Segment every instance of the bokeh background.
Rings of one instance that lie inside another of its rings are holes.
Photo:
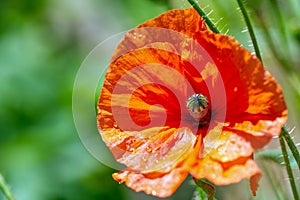
[[[114,181],[110,176],[115,170],[103,165],[86,150],[79,138],[73,121],[72,110],[72,90],[77,71],[84,59],[95,46],[114,34],[131,29],[144,21],[152,18],[169,9],[189,7],[187,1],[180,0],[44,0],[1,0],[0,5],[0,172],[4,175],[14,194],[18,200],[67,200],[92,199],[114,200],[157,199],[140,193],[136,193]],[[288,128],[296,127],[292,134],[296,142],[299,141],[300,91],[300,0],[246,0],[250,15],[255,27],[265,66],[282,85],[289,110]],[[260,166],[266,171],[256,198],[251,197],[247,181],[229,186],[217,188],[217,199],[270,199],[277,196],[283,199],[292,198],[289,185],[280,154],[278,140],[274,139],[268,147],[261,151],[271,151],[274,156],[267,160],[257,156]],[[235,37],[243,46],[253,51],[248,33],[235,0],[203,0],[199,3],[223,32]],[[194,188],[190,177],[170,199],[192,199]],[[298,184],[300,185],[299,174],[295,169]],[[0,200],[5,198],[0,194]]]

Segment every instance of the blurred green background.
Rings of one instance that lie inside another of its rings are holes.
[[[133,199],[157,199],[140,193],[136,193],[114,181],[111,177],[114,170],[102,164],[90,155],[81,143],[75,128],[72,115],[72,90],[77,71],[84,59],[95,46],[110,36],[131,29],[146,20],[154,17],[171,8],[190,7],[185,0],[51,0],[2,0],[0,4],[0,149],[0,172],[4,175],[12,190],[18,200],[59,200],[94,199],[112,200]],[[300,0],[248,0],[249,13],[254,23],[265,66],[275,77],[283,88],[289,109],[289,120],[287,124],[288,128],[299,127],[300,98]],[[215,0],[215,1],[204,0],[199,2],[207,12],[213,11],[210,15],[221,30],[236,38],[247,48],[253,51],[248,34],[245,30],[245,25],[238,9],[236,1]],[[246,180],[239,184],[218,188],[217,199],[252,199],[250,192]],[[272,164],[275,178],[285,194],[281,197],[290,197],[289,187],[285,172],[280,165]],[[192,199],[193,187],[189,178],[170,199]],[[269,199],[276,194],[269,183],[268,177],[264,176],[257,197],[253,199]],[[278,141],[274,140],[269,148],[278,148]],[[299,128],[292,133],[299,142]],[[261,160],[260,164],[262,167],[269,163]],[[0,194],[0,199],[4,199],[4,195]]]

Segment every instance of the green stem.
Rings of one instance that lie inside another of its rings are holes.
[[[294,197],[295,200],[299,200],[299,196],[298,195],[296,186],[293,174],[292,169],[290,165],[290,164],[286,147],[283,136],[283,134],[280,134],[279,138],[282,152],[286,168],[288,174],[291,187]]]
[[[284,56],[282,56],[282,53],[280,53],[278,48],[276,44],[275,45],[275,41],[272,36],[263,16],[261,12],[256,14],[258,15],[258,22],[260,22],[261,27],[264,32],[267,42],[271,51],[274,56],[274,57],[284,69],[285,70],[289,72],[293,69],[289,63],[288,58],[287,58]]]
[[[280,8],[279,1],[277,0],[271,0],[272,6],[273,4],[273,9],[272,9],[275,14],[276,18],[278,22],[279,28],[279,30],[281,34],[281,38],[283,41],[281,44],[285,46],[285,47],[281,49],[286,49],[284,50],[289,51],[288,42],[285,26],[284,17],[283,18],[281,11],[280,13]]]
[[[285,128],[287,127],[282,127],[281,136],[284,137],[284,138],[288,145],[296,161],[299,168],[300,171],[300,156],[299,152],[290,135],[287,129]]]
[[[276,196],[277,200],[279,200],[283,199],[281,194],[283,194],[282,187],[278,187],[279,184],[280,186],[280,182],[278,182],[277,177],[274,177],[273,174],[275,173],[273,168],[269,168],[273,165],[268,165],[268,168],[265,163],[266,162],[270,162],[268,161],[262,160],[261,163],[263,170],[266,175],[268,180],[271,185],[271,187]]]
[[[243,0],[237,0],[237,4],[238,3],[240,8],[245,21],[251,38],[254,48],[256,55],[262,63],[262,58],[260,52],[258,44],[253,28],[249,17],[247,13],[246,9],[244,5]]]
[[[194,8],[205,21],[208,26],[212,31],[216,33],[220,33],[220,32],[213,22],[210,19],[205,13],[199,6],[195,0],[188,0],[188,1]]]
[[[3,193],[8,200],[15,200],[15,199],[11,191],[4,178],[1,173],[0,175],[0,188]]]

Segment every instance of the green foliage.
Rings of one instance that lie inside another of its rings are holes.
[[[214,196],[216,191],[213,185],[205,180],[204,179],[200,179],[198,180],[194,179],[195,182],[197,186],[198,198],[195,199],[204,200],[215,200]]]

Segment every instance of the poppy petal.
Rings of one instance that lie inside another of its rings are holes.
[[[164,126],[164,121],[166,121],[166,125],[173,127],[178,127],[181,120],[181,109],[185,108],[186,90],[187,85],[186,81],[179,72],[180,68],[178,58],[178,56],[160,49],[150,49],[146,48],[134,51],[124,55],[111,64],[106,76],[98,105],[99,113],[98,118],[100,127],[104,130],[107,125],[106,118],[110,118],[118,124],[119,128],[125,131],[134,130],[143,130],[147,128],[158,126]],[[149,117],[149,109],[154,116]],[[112,117],[117,117],[118,121]],[[135,122],[136,126],[130,122]],[[113,123],[107,128],[112,127]]]
[[[214,160],[216,160],[223,163],[230,162],[231,162],[240,158],[241,157],[248,157],[252,155],[254,151],[253,147],[252,147],[250,142],[248,141],[243,137],[235,133],[230,132],[222,130],[222,134],[218,135],[216,135],[216,138],[210,136],[215,133],[210,132],[204,139],[204,147],[203,152],[204,156],[208,156],[212,158]],[[212,130],[212,131],[216,131],[217,127]]]
[[[287,115],[287,110],[281,89],[273,77],[263,67],[261,63],[257,58],[244,48],[235,40],[227,35],[217,34],[207,31],[203,31],[196,34],[197,40],[209,53],[217,66],[220,76],[226,86],[226,93],[227,103],[226,107],[227,111],[225,122],[229,124],[228,130],[239,132],[250,135],[248,139],[252,138],[252,145],[256,148],[260,148],[266,144],[274,136],[279,135],[281,128],[286,121]],[[216,118],[218,114],[216,111]]]
[[[141,173],[146,173],[157,172],[164,173],[168,172],[172,170],[180,163],[188,157],[192,152],[193,148],[196,138],[192,132],[187,129],[181,129],[177,130],[173,129],[167,129],[167,131],[158,133],[152,137],[146,138],[142,142],[141,139],[141,135],[137,134],[129,139],[136,142],[130,145],[133,151],[123,151],[123,154],[116,160],[119,162],[126,165],[130,170],[137,171]],[[116,150],[120,150],[120,145],[112,149],[113,154]],[[136,145],[139,140],[141,143],[139,146]],[[137,146],[134,150],[133,146]],[[128,140],[125,142],[129,143]]]
[[[200,159],[196,166],[192,167],[191,174],[196,178],[205,178],[217,185],[225,185],[238,182],[245,178],[251,178],[251,187],[254,194],[258,186],[257,182],[260,178],[254,178],[260,176],[261,172],[256,164],[252,159],[254,150],[250,142],[243,137],[237,134],[227,131],[223,131],[221,135],[213,133],[209,133],[204,140],[203,154],[202,155],[203,159]],[[215,127],[212,131],[218,131],[219,127]],[[215,135],[217,137],[211,137],[211,134]]]
[[[138,172],[128,171],[122,171],[118,173],[113,173],[113,178],[120,183],[125,182],[127,186],[133,189],[138,192],[143,190],[146,194],[150,194],[159,197],[164,198],[172,195],[174,192],[184,180],[188,174],[188,172],[184,170],[180,167],[174,169],[168,173],[161,173],[143,174]]]
[[[206,26],[205,22],[200,16],[194,8],[187,8],[189,9],[184,9],[180,10],[176,9],[168,11],[162,14],[156,18],[149,20],[145,22],[139,26],[137,27],[157,27],[164,28],[177,31],[186,34],[191,37],[192,36],[197,32],[202,31],[207,29]]]
[[[171,10],[162,14],[155,18],[147,21],[142,24],[136,28],[128,32],[123,39],[116,49],[111,59],[114,60],[121,55],[132,50],[136,49],[141,48],[149,44],[153,43],[153,41],[160,42],[166,42],[166,39],[170,39],[167,41],[172,44],[177,44],[179,48],[181,44],[177,42],[178,40],[173,34],[174,31],[187,35],[189,37],[194,37],[196,32],[206,30],[206,25],[203,19],[199,15],[192,7],[188,9],[180,10]],[[159,29],[155,29],[155,34],[147,32],[149,29],[145,29],[145,27],[151,27]],[[170,30],[166,31],[163,30]]]
[[[257,181],[251,177],[260,177],[261,172],[255,161],[250,158],[250,157],[237,160],[235,164],[231,164],[227,166],[220,162],[215,160],[210,157],[206,157],[198,163],[194,170],[191,171],[192,176],[198,179],[205,178],[215,184],[220,186],[223,185],[228,185],[234,183],[240,182],[242,179],[247,178],[251,179],[251,186],[253,185],[252,189],[254,194],[257,187]]]

